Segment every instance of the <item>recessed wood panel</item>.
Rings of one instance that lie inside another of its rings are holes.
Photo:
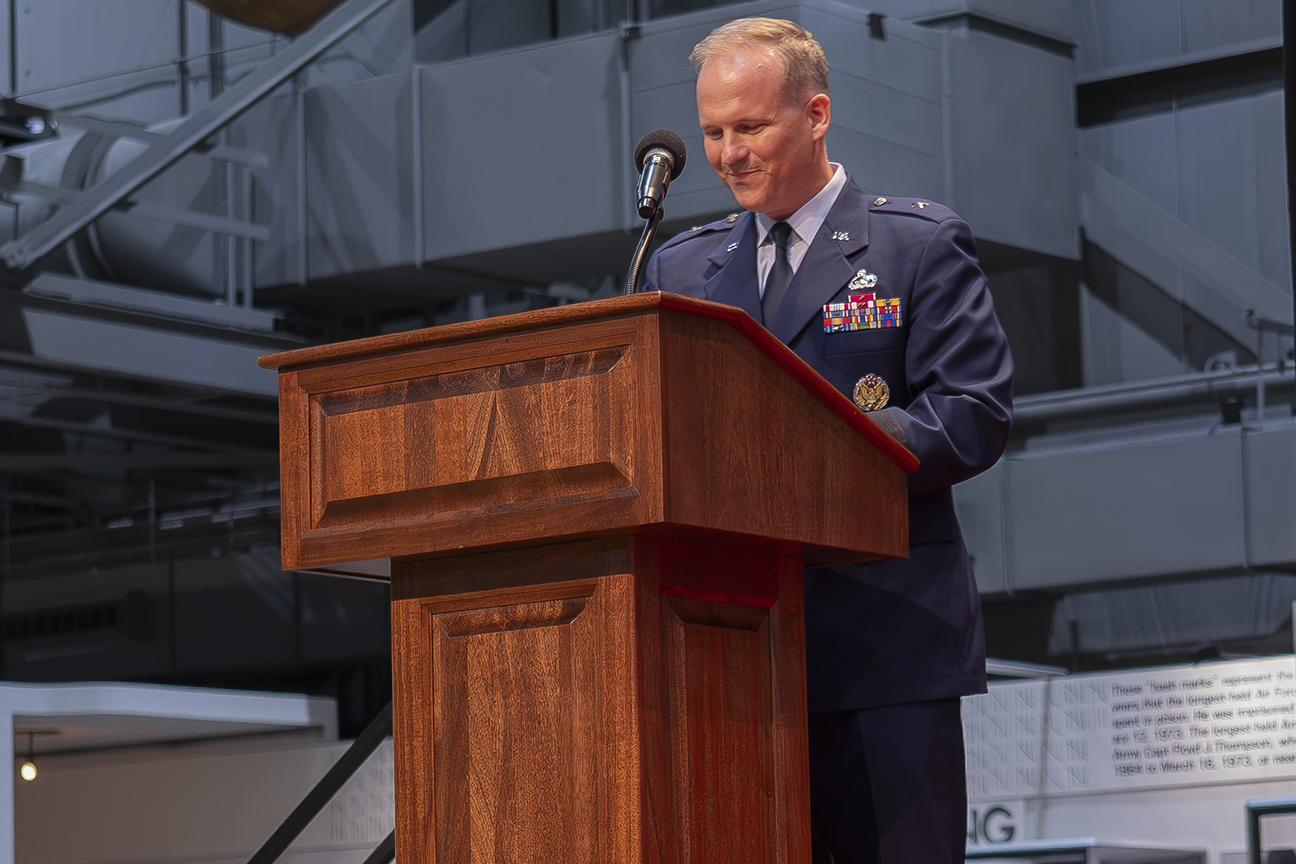
[[[313,395],[315,416],[311,461],[317,466],[312,492],[315,531],[337,528],[360,530],[366,523],[385,524],[444,522],[572,501],[633,495],[632,419],[615,405],[630,388],[629,346],[624,344],[550,357],[534,358]]]
[[[588,609],[590,598],[567,599],[431,614],[434,655],[431,683],[436,756],[434,771],[437,861],[452,862],[591,862],[601,860],[596,803],[599,797],[598,672],[594,636],[599,609]]]
[[[691,862],[742,862],[752,864],[775,861],[777,836],[774,828],[773,723],[774,713],[771,671],[772,650],[769,609],[672,598],[666,605],[665,640],[672,722],[673,793],[679,860]]]

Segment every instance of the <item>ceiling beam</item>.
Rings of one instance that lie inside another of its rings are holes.
[[[38,428],[87,436],[131,441],[183,448],[207,448],[211,451],[239,455],[249,458],[256,458],[275,451],[257,450],[230,446],[223,441],[208,439],[197,436],[190,437],[155,433],[145,431],[51,419],[43,417],[11,415],[0,415],[0,424],[6,423],[19,426]]]
[[[35,454],[15,456],[9,455],[0,456],[0,474],[29,474],[93,468],[113,468],[135,470],[257,468],[272,468],[278,464],[278,455],[272,452],[256,453],[106,453],[80,452],[64,454]]]

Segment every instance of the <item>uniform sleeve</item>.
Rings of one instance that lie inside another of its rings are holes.
[[[647,292],[659,290],[657,287],[660,283],[660,267],[661,249],[659,248],[650,255],[640,287],[640,292]]]
[[[904,312],[909,333],[905,360],[906,376],[914,396],[907,408],[887,408],[872,415],[886,430],[895,431],[922,464],[908,479],[911,497],[940,491],[990,468],[1004,452],[1011,429],[1013,365],[1007,339],[995,315],[986,280],[978,264],[971,231],[961,219],[941,221],[929,239],[918,267],[909,311]]]

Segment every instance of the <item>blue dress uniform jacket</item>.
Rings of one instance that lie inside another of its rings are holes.
[[[910,558],[811,570],[805,574],[808,699],[811,712],[841,711],[954,697],[985,691],[984,639],[979,599],[952,501],[951,486],[991,467],[1004,451],[1011,427],[1012,359],[966,224],[946,207],[916,199],[866,196],[849,180],[808,249],[773,320],[763,321],[758,287],[755,216],[745,212],[676,236],[663,245],[648,263],[644,290],[666,290],[743,308],[849,398],[858,379],[872,372],[887,381],[890,404],[870,415],[918,457],[921,467],[909,477]],[[865,291],[900,303],[900,326],[826,333],[822,307]],[[871,288],[848,287],[859,274],[877,277]]]

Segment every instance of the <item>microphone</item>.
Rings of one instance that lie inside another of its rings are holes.
[[[639,215],[646,220],[640,239],[632,258],[623,293],[627,295],[637,292],[653,239],[664,212],[662,206],[670,181],[678,177],[684,167],[686,150],[682,140],[675,134],[666,130],[656,130],[645,135],[636,146],[634,156],[635,166],[641,172],[637,192],[637,204]]]
[[[637,204],[639,215],[647,220],[661,208],[670,182],[678,177],[682,171],[686,160],[686,148],[679,136],[667,130],[659,129],[644,136],[636,146],[634,156],[636,168],[641,172],[637,192]]]

